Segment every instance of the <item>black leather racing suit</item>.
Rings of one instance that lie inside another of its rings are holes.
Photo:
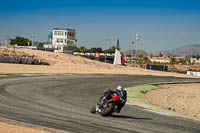
[[[127,100],[127,92],[124,90],[119,90],[113,89],[115,90],[108,90],[104,91],[106,99],[110,99],[111,98],[111,94],[115,93],[116,94],[121,98],[122,98],[122,103],[121,104],[117,106],[117,111],[120,112],[120,111],[124,106]]]

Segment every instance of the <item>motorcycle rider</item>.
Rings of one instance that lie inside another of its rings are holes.
[[[124,106],[127,100],[127,92],[126,91],[122,86],[118,85],[116,88],[107,90],[104,91],[105,97],[106,100],[108,98],[112,95],[110,94],[114,94],[114,93],[118,95],[122,100],[122,103],[119,105],[118,105],[116,110],[114,110],[118,113],[120,113],[121,110]]]

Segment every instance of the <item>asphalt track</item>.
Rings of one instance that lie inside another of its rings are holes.
[[[0,117],[4,118],[37,125],[62,131],[86,133],[128,133],[136,133],[140,132],[149,133],[158,133],[156,132],[165,133],[200,133],[200,123],[188,120],[184,120],[172,117],[170,117],[138,109],[127,105],[121,112],[120,114],[113,114],[113,116],[107,117],[102,117],[98,114],[91,114],[90,109],[97,101],[103,90],[107,88],[112,88],[119,84],[127,87],[149,83],[177,81],[189,81],[200,80],[198,79],[189,79],[169,77],[147,76],[114,75],[100,75],[78,74],[67,74],[65,75],[37,76],[23,77],[10,77],[8,78],[4,77],[0,78]]]

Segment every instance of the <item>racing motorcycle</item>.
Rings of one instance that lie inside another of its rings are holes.
[[[122,99],[115,93],[112,94],[106,98],[106,96],[105,91],[99,100],[99,102],[91,109],[91,113],[96,113],[96,112],[100,114],[102,115],[100,116],[106,116],[110,115],[116,111],[117,106],[121,104],[122,103]]]

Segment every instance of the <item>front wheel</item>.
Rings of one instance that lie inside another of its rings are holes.
[[[96,106],[92,107],[94,108],[91,108],[90,112],[92,113],[96,113]]]
[[[109,103],[108,103],[106,107],[102,109],[101,114],[103,116],[107,116],[112,114],[115,108],[116,103],[112,102],[111,102]]]

